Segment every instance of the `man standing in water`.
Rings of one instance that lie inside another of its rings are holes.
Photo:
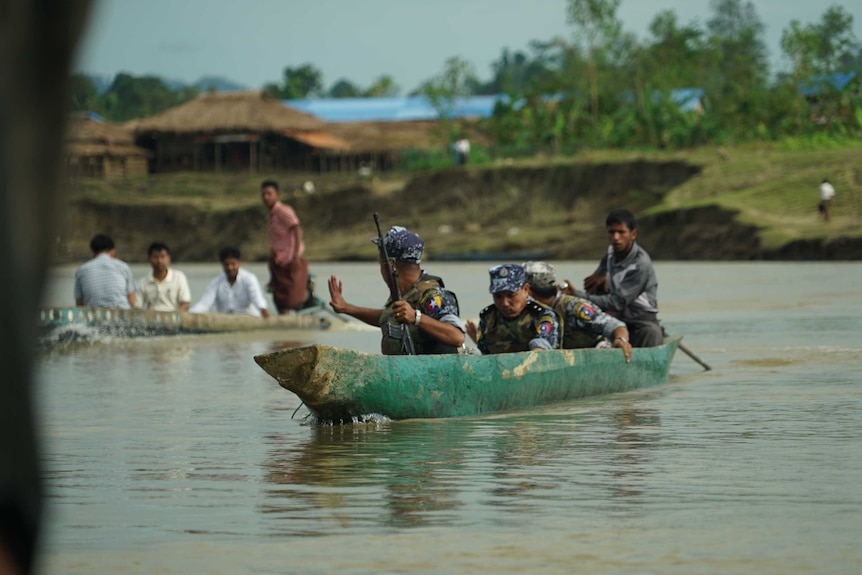
[[[334,275],[329,278],[330,304],[336,312],[347,314],[382,330],[382,354],[397,355],[401,352],[401,330],[408,329],[417,354],[436,354],[457,353],[464,342],[465,328],[459,316],[459,309],[456,295],[446,290],[441,278],[428,274],[420,267],[424,244],[418,235],[400,226],[393,226],[383,238],[390,262],[385,261],[381,251],[379,258],[380,272],[390,291],[390,296],[383,309],[361,307],[350,304],[344,299],[342,283]],[[398,291],[393,284],[393,276],[391,266],[397,271]],[[397,291],[403,295],[400,300],[395,297]],[[379,246],[379,239],[374,237],[373,242]]]
[[[635,242],[637,235],[635,216],[627,210],[617,209],[610,212],[605,220],[609,243],[607,256],[601,260],[595,272],[584,279],[584,290],[574,290],[570,281],[566,292],[594,303],[608,313],[623,321],[629,330],[632,347],[654,347],[662,344],[663,332],[657,317],[657,279],[649,254]]]
[[[270,247],[269,267],[270,279],[267,288],[272,292],[275,305],[279,314],[287,314],[292,310],[300,310],[309,297],[308,290],[308,264],[304,257],[304,246],[302,229],[300,221],[292,207],[280,201],[278,183],[273,180],[266,180],[261,183],[261,197],[264,204],[269,210],[267,229]]]

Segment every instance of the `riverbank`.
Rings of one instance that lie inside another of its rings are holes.
[[[145,261],[147,244],[157,240],[170,244],[176,261],[213,261],[221,245],[241,245],[246,260],[266,259],[265,210],[258,197],[258,183],[265,177],[274,177],[284,186],[284,199],[294,205],[304,225],[308,258],[313,261],[360,260],[376,258],[375,248],[368,240],[375,233],[371,213],[379,211],[383,225],[400,224],[416,230],[427,242],[428,259],[457,257],[462,254],[541,252],[558,259],[591,259],[604,250],[603,218],[610,208],[627,207],[639,215],[639,239],[657,260],[862,260],[862,145],[830,149],[793,149],[785,144],[668,152],[591,152],[572,158],[546,158],[412,174],[345,175],[285,174],[165,174],[115,182],[81,179],[70,182],[55,263],[73,263],[89,258],[88,239],[96,232],[112,234],[118,246],[118,256],[129,261]],[[826,175],[837,187],[833,221],[827,224],[819,220],[817,185]]]

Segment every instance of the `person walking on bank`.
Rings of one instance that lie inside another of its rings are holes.
[[[256,275],[241,268],[241,254],[239,248],[228,246],[221,249],[219,256],[224,272],[213,279],[206,289],[200,300],[189,309],[193,313],[207,313],[214,307],[216,312],[220,313],[258,315],[266,318],[270,316],[266,301],[263,295]]]
[[[622,350],[626,358],[626,363],[630,362],[632,351],[627,327],[623,322],[603,312],[597,305],[576,296],[562,293],[557,286],[556,274],[553,266],[545,262],[526,262],[523,266],[525,270],[526,280],[532,298],[555,311],[559,317],[562,325],[562,349],[593,347],[597,344],[615,347]]]
[[[262,201],[270,210],[267,222],[267,230],[270,247],[269,267],[270,277],[267,287],[272,294],[274,303],[279,314],[286,314],[293,310],[300,310],[309,297],[308,288],[308,261],[303,257],[304,251],[303,233],[300,221],[293,208],[279,200],[279,186],[275,180],[264,180],[260,187]]]
[[[514,264],[503,264],[489,268],[490,282],[489,291],[492,295],[494,303],[481,310],[479,325],[468,322],[468,332],[482,354],[489,354],[558,349],[560,338],[560,325],[558,316],[554,310],[530,298],[529,293],[530,287],[526,282],[525,270],[522,266]]]
[[[140,295],[140,304],[143,309],[151,309],[157,311],[187,311],[190,305],[191,295],[187,278],[183,272],[170,268],[171,260],[170,250],[165,243],[155,242],[148,247],[148,260],[152,268],[152,274],[140,278],[138,285],[138,291]]]
[[[825,177],[819,187],[820,201],[818,206],[825,222],[829,222],[831,218],[831,206],[835,193],[833,185]]]
[[[637,235],[635,216],[629,210],[617,209],[610,212],[606,219],[606,228],[609,241],[607,256],[601,260],[595,272],[584,279],[584,290],[574,290],[570,281],[566,292],[594,303],[608,313],[623,321],[630,331],[632,347],[654,347],[662,344],[663,332],[657,317],[657,279],[649,254],[635,242]]]
[[[348,303],[343,296],[343,284],[334,275],[329,278],[328,286],[331,298],[330,304],[336,313],[344,313],[382,330],[381,352],[386,355],[398,355],[401,350],[402,329],[408,329],[417,354],[438,354],[457,353],[464,343],[465,327],[459,316],[459,308],[455,294],[446,290],[442,279],[428,274],[420,267],[424,243],[418,235],[400,226],[392,226],[383,238],[389,261],[385,261],[381,251],[379,259],[380,272],[390,291],[390,296],[383,309],[359,307]],[[394,266],[398,283],[398,290],[393,284],[393,275],[390,266]],[[379,246],[381,241],[374,237],[373,242]],[[396,299],[395,293],[402,294],[401,300]]]
[[[130,268],[125,262],[115,257],[115,244],[108,235],[98,234],[91,239],[90,248],[94,257],[79,268],[75,273],[74,295],[77,307],[90,306],[129,309],[135,306],[136,301],[135,290],[136,292],[135,280]]]

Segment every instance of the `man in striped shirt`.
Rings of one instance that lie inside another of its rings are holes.
[[[136,289],[135,280],[131,270],[125,262],[115,257],[115,246],[113,241],[108,235],[98,234],[90,241],[90,247],[94,257],[79,268],[75,273],[74,295],[77,307],[90,306],[129,309],[135,305],[136,300],[135,293]]]

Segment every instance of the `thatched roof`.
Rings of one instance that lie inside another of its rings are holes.
[[[72,113],[69,118],[68,127],[66,135],[66,142],[74,143],[129,145],[134,145],[134,135],[130,130],[120,125],[104,121],[95,114],[85,113]]]
[[[326,123],[314,116],[286,106],[279,100],[272,99],[260,92],[249,92],[206,93],[154,116],[133,121],[125,124],[138,135],[155,132],[180,134],[203,133],[254,133],[269,132],[282,133],[286,131],[315,131],[325,128]]]
[[[328,131],[349,143],[351,152],[373,152],[392,151],[408,149],[426,149],[440,146],[439,138],[435,137],[434,131],[438,126],[437,121],[408,121],[398,122],[382,121],[380,122],[356,122],[334,123],[328,125]]]
[[[103,155],[119,157],[124,156],[149,156],[149,152],[145,149],[134,145],[133,133],[123,126],[104,121],[95,115],[87,113],[75,113],[70,116],[65,140],[67,153],[74,156],[96,156]]]

